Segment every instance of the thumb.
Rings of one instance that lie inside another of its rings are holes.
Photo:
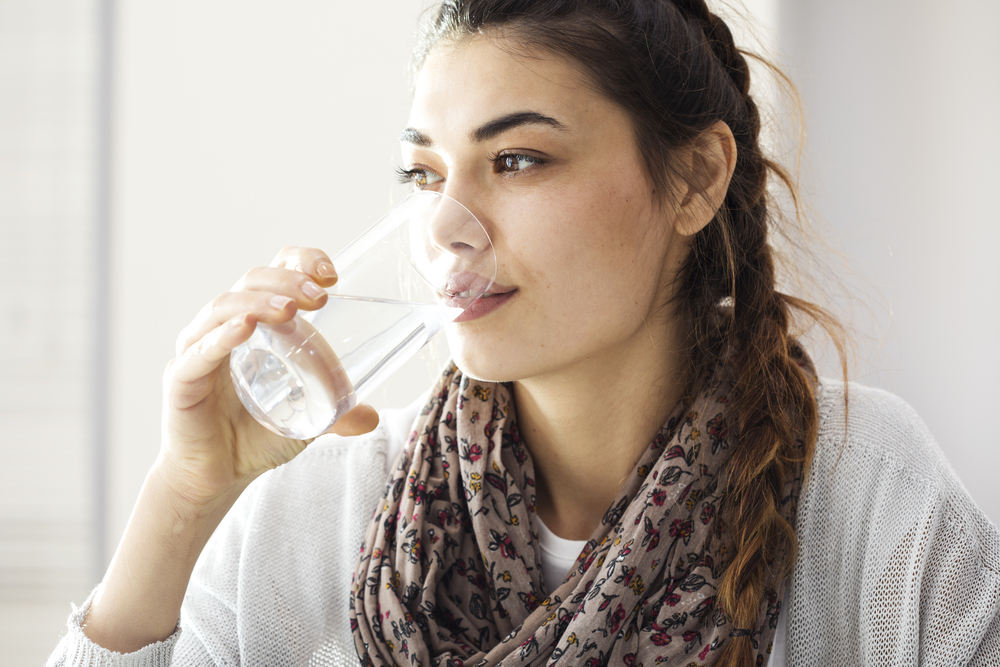
[[[343,436],[350,436],[359,435],[371,432],[378,426],[379,416],[377,412],[372,406],[363,403],[358,405],[336,422],[327,432]]]

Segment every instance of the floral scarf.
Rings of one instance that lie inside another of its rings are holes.
[[[717,365],[694,401],[678,406],[638,461],[564,582],[548,596],[543,588],[539,541],[533,526],[535,477],[531,457],[518,432],[510,386],[471,380],[450,364],[418,420],[369,527],[354,578],[350,620],[362,665],[540,665],[561,662],[574,665],[710,665],[734,629],[716,602],[716,588],[729,561],[717,515],[726,480],[725,471],[735,439],[728,410],[735,377],[732,358]],[[759,665],[770,652],[786,580],[769,582],[756,627],[749,630]],[[794,525],[801,479],[801,465],[783,488],[781,514]],[[815,377],[808,359],[802,365],[810,377]]]

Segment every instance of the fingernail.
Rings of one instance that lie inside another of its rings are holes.
[[[337,274],[332,264],[325,262],[320,262],[317,266],[316,271],[319,276],[323,278],[336,278]]]
[[[319,299],[325,292],[317,284],[311,281],[307,281],[302,285],[301,290],[304,295],[311,299]]]
[[[287,305],[294,300],[285,296],[275,295],[270,300],[270,304],[273,309],[281,311],[284,310]]]
[[[243,314],[235,317],[230,320],[228,324],[233,328],[240,329],[246,322],[249,314]]]

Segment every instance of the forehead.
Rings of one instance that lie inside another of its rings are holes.
[[[568,59],[545,52],[517,52],[512,44],[481,36],[475,36],[435,46],[428,55],[416,79],[414,99],[408,124],[410,127],[439,133],[443,130],[467,130],[478,125],[485,119],[509,113],[530,109],[550,115],[571,126],[593,116],[619,112],[618,108],[591,89],[578,66]]]

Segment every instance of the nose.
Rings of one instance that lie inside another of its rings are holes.
[[[428,233],[434,246],[441,251],[464,257],[469,257],[480,253],[492,245],[489,235],[473,213],[459,201],[445,194],[440,194],[438,200],[434,202],[429,209]]]
[[[425,211],[425,221],[422,239],[411,238],[411,246],[422,248],[421,272],[436,290],[442,293],[462,292],[475,288],[486,290],[496,276],[496,259],[492,243],[486,230],[473,214],[460,202],[447,195],[436,193],[428,193],[429,201]]]

